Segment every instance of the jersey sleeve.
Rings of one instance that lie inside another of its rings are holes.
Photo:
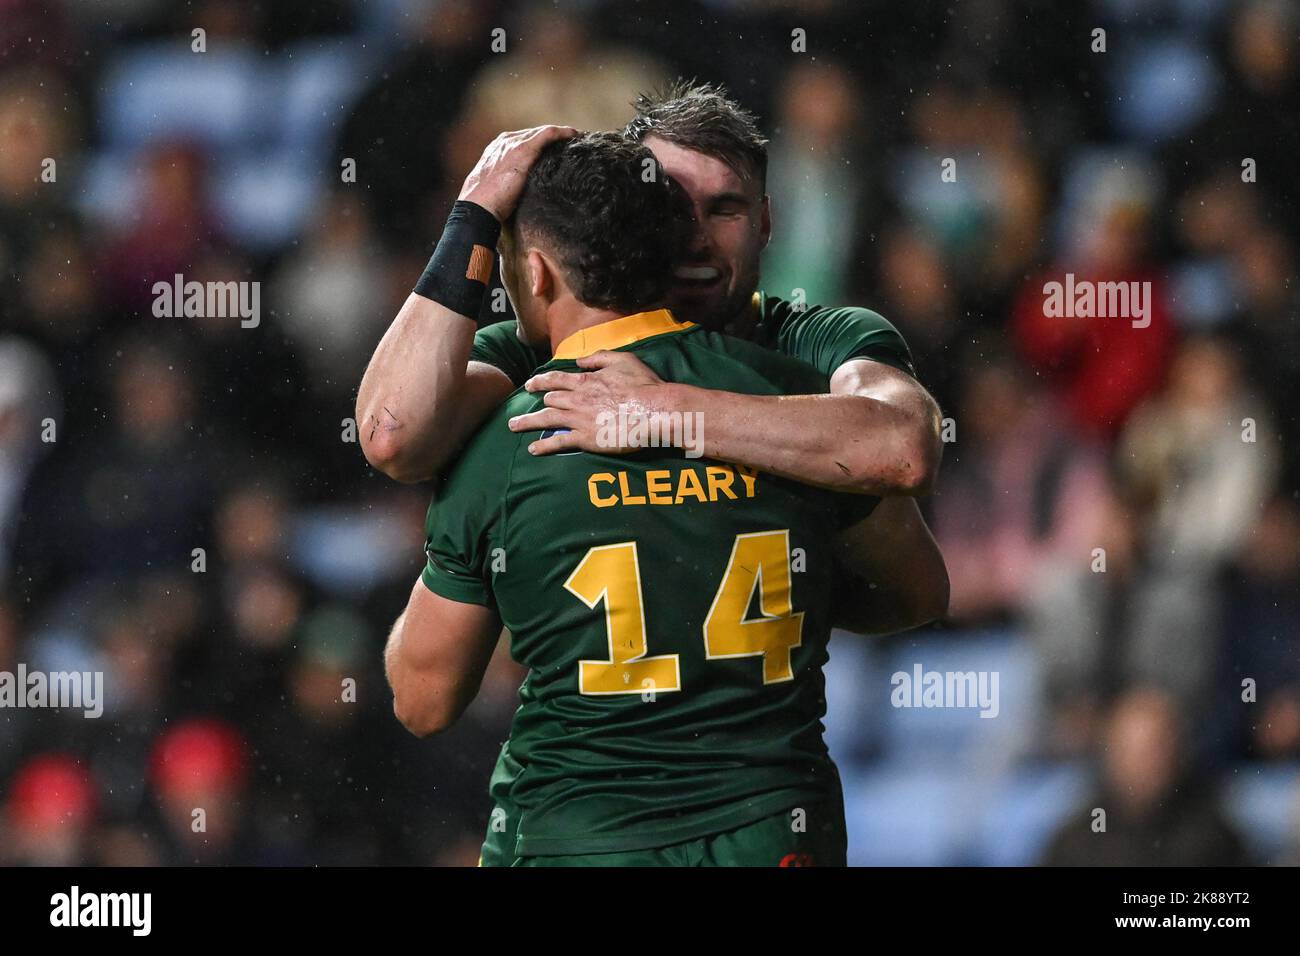
[[[514,388],[520,388],[537,367],[545,362],[545,357],[538,356],[532,348],[518,338],[515,321],[504,321],[485,326],[476,331],[470,353],[470,360],[488,364],[500,370],[509,377]]]
[[[420,579],[429,590],[452,601],[489,606],[496,604],[491,589],[492,535],[498,522],[505,493],[505,483],[502,478],[508,471],[509,463],[503,450],[492,446],[501,444],[475,439],[456,464],[439,482],[426,515],[425,565]],[[505,431],[505,424],[490,420],[487,427]]]
[[[830,377],[844,363],[858,357],[881,362],[915,377],[916,373],[909,347],[897,329],[881,315],[869,309],[849,307],[841,308],[826,308],[811,306],[801,312],[786,302],[781,302],[782,314],[777,338],[778,350],[807,362]]]

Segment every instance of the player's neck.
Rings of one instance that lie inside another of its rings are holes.
[[[758,322],[760,316],[754,293],[740,301],[739,306],[732,315],[722,322],[720,330],[727,334],[746,339],[750,339]]]
[[[574,298],[567,298],[552,305],[548,313],[548,327],[551,347],[553,354],[559,344],[576,332],[623,317],[624,313],[618,311],[588,307]]]

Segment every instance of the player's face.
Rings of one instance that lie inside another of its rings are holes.
[[[697,225],[687,260],[677,271],[669,303],[677,317],[719,329],[745,309],[758,285],[761,253],[770,238],[771,224],[768,200],[757,183],[744,178],[723,161],[650,135],[644,140],[669,175],[683,186],[693,203]]]

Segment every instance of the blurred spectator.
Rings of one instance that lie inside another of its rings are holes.
[[[184,567],[201,538],[201,529],[206,520],[213,478],[211,462],[218,457],[211,443],[200,441],[190,421],[197,383],[197,358],[186,353],[177,340],[160,337],[124,339],[108,362],[111,396],[110,424],[91,440],[89,423],[82,423],[84,432],[59,436],[70,451],[25,504],[19,547],[29,588],[46,586],[61,576],[76,578],[153,566]]]
[[[1085,566],[1096,534],[1107,485],[1101,454],[1072,433],[1026,375],[996,341],[987,340],[967,350],[963,367],[966,383],[957,405],[964,411],[956,421],[956,440],[946,448],[944,481],[933,507],[934,531],[946,561],[951,581],[950,617],[966,623],[1006,620],[1020,611],[1043,565],[1057,561]]]
[[[1210,698],[1211,683],[1222,662],[1222,637],[1227,619],[1222,571],[1236,559],[1276,480],[1277,436],[1266,406],[1244,383],[1236,357],[1219,338],[1200,338],[1187,342],[1178,352],[1165,389],[1133,416],[1120,440],[1118,462],[1120,479],[1138,510],[1134,520],[1144,541],[1149,578],[1144,587],[1148,611],[1129,651],[1140,674],[1180,695],[1183,705]]]
[[[1203,178],[1212,171],[1231,169],[1240,177],[1243,160],[1250,157],[1256,161],[1256,182],[1249,186],[1270,197],[1264,204],[1263,217],[1295,235],[1300,226],[1300,203],[1293,177],[1286,172],[1293,167],[1293,151],[1285,136],[1267,134],[1271,121],[1292,115],[1300,92],[1300,72],[1297,27],[1300,22],[1300,10],[1285,0],[1246,0],[1235,5],[1222,44],[1221,56],[1226,66],[1226,83],[1218,99],[1219,106],[1189,131],[1166,144],[1162,164],[1180,186]]]
[[[38,459],[50,449],[52,441],[57,440],[61,413],[61,399],[53,369],[35,345],[13,336],[0,336],[0,581],[8,576],[13,545],[17,534],[23,496],[32,470]]]
[[[77,114],[66,108],[62,100],[68,93],[59,76],[35,70],[14,70],[0,76],[0,141],[4,141],[4,149],[0,151],[0,207],[6,214],[0,221],[10,228],[30,229],[33,224],[23,216],[31,211],[52,209],[60,191],[51,187],[58,183],[58,160],[69,158],[77,137]],[[50,178],[48,162],[55,160],[54,179]]]
[[[42,342],[53,352],[67,372],[79,376],[87,374],[85,341],[95,334],[95,316],[93,272],[86,242],[76,221],[66,216],[58,216],[52,221],[53,229],[37,236],[22,269],[25,280],[15,318],[23,324],[25,333]]]
[[[460,186],[455,171],[444,168],[445,138],[481,65],[491,54],[487,36],[497,21],[494,3],[471,0],[444,0],[415,5],[405,20],[403,42],[384,71],[358,101],[342,130],[338,152],[357,161],[358,183],[365,191],[368,205],[383,236],[398,246],[432,244],[444,217]]]
[[[1244,709],[1252,716],[1247,725],[1249,743],[1257,754],[1270,759],[1300,758],[1300,614],[1300,510],[1293,499],[1277,496],[1264,507],[1253,524],[1248,539],[1251,547],[1242,548],[1234,570],[1229,618],[1234,622],[1231,651],[1235,681],[1229,683],[1235,700],[1240,700],[1241,680],[1252,679],[1257,687],[1257,701]]]
[[[96,812],[95,786],[87,772],[70,756],[63,754],[48,754],[33,758],[14,775],[0,821],[0,865],[73,866],[85,863]]]
[[[109,304],[123,309],[147,313],[152,308],[155,282],[171,283],[176,274],[186,275],[195,258],[219,238],[216,219],[203,190],[208,160],[200,146],[178,142],[161,144],[149,149],[140,162],[145,176],[139,193],[144,204],[123,227],[106,239],[99,267]]]
[[[1151,265],[1149,243],[1150,218],[1155,200],[1153,184],[1130,164],[1117,159],[1079,177],[1078,190],[1083,198],[1068,220],[1067,245],[1062,257],[1050,268],[1031,278],[1021,291],[1012,315],[1012,329],[1018,346],[1034,370],[1047,378],[1079,429],[1091,436],[1111,439],[1117,434],[1131,410],[1161,384],[1171,352],[1173,335],[1162,278]],[[1131,294],[1102,306],[1100,289],[1114,283],[1126,284]],[[1049,282],[1061,284],[1064,315],[1048,307]],[[1070,288],[1093,291],[1094,308],[1075,307],[1081,296],[1069,297]]]
[[[1165,388],[1133,416],[1120,439],[1117,458],[1121,481],[1147,521],[1150,551],[1157,565],[1206,572],[1233,558],[1273,486],[1276,470],[1276,433],[1264,402],[1245,386],[1236,356],[1218,339],[1204,338],[1186,342],[1178,351]]]
[[[581,130],[621,129],[630,117],[630,104],[638,92],[655,87],[669,78],[667,70],[653,59],[628,50],[614,48],[589,35],[585,23],[575,10],[540,1],[526,3],[516,27],[510,30],[506,55],[489,60],[477,77],[458,126],[448,138],[447,175],[459,179],[469,172],[485,145],[501,131],[523,129],[547,123],[569,125]]]
[[[1043,862],[1049,865],[1082,866],[1230,866],[1248,863],[1242,842],[1222,810],[1212,786],[1198,776],[1186,758],[1181,716],[1172,700],[1160,692],[1137,687],[1120,697],[1111,709],[1101,741],[1101,779],[1096,793],[1086,801],[1084,810],[1072,815],[1054,838]],[[1104,811],[1104,829],[1097,811]]]
[[[8,330],[10,317],[21,318],[26,290],[27,271],[53,222],[69,218],[59,204],[75,174],[79,115],[66,84],[59,76],[38,69],[11,69],[0,72],[0,280],[0,314]]]
[[[949,276],[986,294],[1022,277],[1034,253],[1042,209],[1042,186],[1024,116],[1019,104],[1006,90],[991,85],[968,89],[943,81],[930,88],[909,117],[916,147],[894,160],[901,177],[902,201],[912,221],[923,226],[927,236],[944,252]]]
[[[1065,556],[1043,563],[1026,602],[1026,630],[1042,661],[1043,725],[1038,736],[1040,751],[1053,756],[1076,756],[1088,750],[1097,734],[1103,703],[1131,673],[1122,651],[1133,643],[1132,623],[1145,596],[1135,515],[1116,495],[1103,495],[1096,534],[1088,554]],[[1179,616],[1172,626],[1176,631],[1185,622]]]
[[[796,299],[795,289],[802,289],[806,302],[841,303],[848,296],[855,241],[861,222],[874,220],[860,208],[871,191],[870,154],[861,143],[861,112],[864,104],[851,85],[851,76],[836,63],[799,63],[787,73],[779,97],[778,125],[784,135],[769,148],[768,192],[778,198],[774,213],[776,226],[763,260],[762,279],[764,289],[787,298]]]
[[[1221,653],[1225,611],[1221,572],[1234,560],[1271,487],[1274,437],[1267,419],[1258,421],[1259,441],[1244,442],[1242,419],[1261,406],[1242,387],[1233,356],[1213,339],[1195,339],[1181,347],[1164,391],[1134,414],[1121,437],[1118,458],[1119,489],[1093,542],[1092,561],[1045,567],[1028,616],[1029,631],[1044,654],[1046,695],[1052,727],[1045,746],[1074,752],[1084,746],[1098,703],[1119,686],[1140,683],[1163,688],[1187,710],[1199,701],[1214,699],[1212,682],[1224,659]]]
[[[257,862],[246,818],[247,809],[245,791],[248,775],[246,746],[235,729],[216,720],[197,719],[180,723],[165,732],[156,744],[151,757],[150,780],[161,811],[166,862],[171,864],[244,865]]]
[[[918,374],[946,415],[957,408],[960,364],[956,359],[959,337],[965,329],[959,310],[957,285],[949,281],[945,263],[936,244],[922,237],[917,230],[899,225],[887,229],[881,242],[879,291],[881,312],[899,328],[904,330],[915,361]]]
[[[287,259],[275,278],[274,291],[279,323],[292,339],[297,353],[304,356],[312,379],[345,402],[355,390],[354,371],[364,365],[391,316],[384,308],[388,305],[382,261],[363,204],[352,194],[337,192],[327,199],[304,246]]]
[[[365,678],[365,657],[380,650],[364,619],[346,607],[326,605],[312,612],[301,624],[297,655],[290,666],[288,707],[279,707],[279,699],[260,700],[254,704],[263,714],[256,731],[258,757],[273,770],[272,778],[262,785],[258,814],[265,841],[276,846],[280,855],[313,865],[377,864],[379,848],[367,788],[375,778],[372,749],[367,744],[374,731],[362,718],[361,702],[382,692]]]

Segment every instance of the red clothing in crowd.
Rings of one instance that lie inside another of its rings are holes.
[[[1013,311],[1012,330],[1016,345],[1029,363],[1052,386],[1074,422],[1087,433],[1109,440],[1113,439],[1131,411],[1160,385],[1173,352],[1174,332],[1161,280],[1141,271],[1120,275],[1074,274],[1074,288],[1087,279],[1093,282],[1150,282],[1143,327],[1135,327],[1133,316],[1077,317],[1072,310],[1063,315],[1048,315],[1045,287],[1048,282],[1066,283],[1066,269],[1057,267],[1032,279],[1020,293]]]

